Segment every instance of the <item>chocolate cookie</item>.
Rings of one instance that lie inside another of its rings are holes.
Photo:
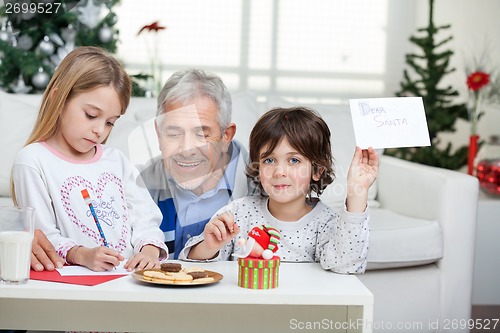
[[[182,267],[183,266],[179,263],[162,263],[161,266],[161,270],[167,272],[177,272],[181,271]]]
[[[192,272],[188,272],[187,274],[192,276],[194,278],[192,279],[197,279],[204,278],[208,277],[208,274],[206,272],[202,271],[196,271]]]

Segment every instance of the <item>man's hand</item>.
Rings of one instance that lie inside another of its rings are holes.
[[[32,243],[31,264],[31,268],[37,271],[43,271],[44,269],[50,271],[54,270],[56,268],[62,268],[64,265],[64,259],[58,256],[54,248],[43,232],[39,229],[35,229],[34,234],[34,238]]]

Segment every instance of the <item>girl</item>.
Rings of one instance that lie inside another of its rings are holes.
[[[373,148],[362,150],[357,146],[348,175],[348,189],[345,209],[339,214],[327,207],[316,197],[312,197],[311,193],[315,192],[319,196],[322,192],[334,179],[330,141],[330,132],[327,125],[315,111],[302,107],[285,109],[277,108],[266,113],[259,119],[250,135],[250,163],[246,174],[257,183],[261,190],[261,196],[246,197],[235,201],[222,208],[206,225],[203,234],[190,240],[182,252],[182,258],[197,260],[206,259],[228,259],[235,251],[235,238],[240,232],[245,236],[254,227],[263,224],[276,228],[281,234],[280,244],[277,255],[284,261],[302,262],[319,261],[324,269],[328,269],[339,273],[361,273],[365,271],[369,234],[367,204],[368,189],[376,178],[378,170],[378,157]]]
[[[110,55],[97,47],[79,47],[67,55],[57,68],[46,89],[34,128],[25,146],[18,154],[14,163],[12,177],[12,196],[16,204],[35,208],[36,224],[47,236],[59,254],[69,264],[81,265],[96,271],[111,270],[127,257],[126,269],[159,267],[159,259],[167,256],[163,233],[159,228],[162,215],[145,188],[140,186],[140,176],[121,152],[103,145],[116,121],[124,114],[130,100],[131,82],[123,67]]]

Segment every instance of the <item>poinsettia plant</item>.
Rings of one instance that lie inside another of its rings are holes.
[[[162,26],[159,23],[159,21],[156,21],[148,25],[143,26],[139,31],[137,35],[141,34],[144,30],[157,32],[163,30],[164,30],[168,27]]]
[[[162,65],[160,53],[160,44],[161,40],[157,34],[168,27],[160,25],[159,21],[155,21],[152,23],[144,26],[138,31],[137,36],[144,32],[154,32],[153,39],[147,40],[147,52],[149,55],[150,67],[152,80],[151,89],[154,95],[157,96],[161,89],[163,84],[162,79]]]

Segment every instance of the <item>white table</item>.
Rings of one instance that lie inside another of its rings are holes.
[[[28,284],[20,286],[0,285],[0,328],[40,330],[124,331],[129,332],[165,332],[171,330],[177,332],[261,332],[311,331],[310,326],[333,332],[372,332],[374,295],[353,275],[341,275],[323,270],[318,263],[282,263],[280,270],[279,287],[271,290],[253,290],[237,287],[237,262],[219,262],[215,263],[182,263],[186,266],[196,266],[221,273],[225,277],[219,282],[211,285],[191,287],[153,286],[135,280],[130,275],[92,287],[30,280]]]
[[[500,197],[486,195],[481,189],[478,204],[478,212],[476,232],[473,290],[472,297],[472,303],[478,305],[500,305],[500,261],[498,257],[500,253],[500,244],[499,240],[500,234]]]

